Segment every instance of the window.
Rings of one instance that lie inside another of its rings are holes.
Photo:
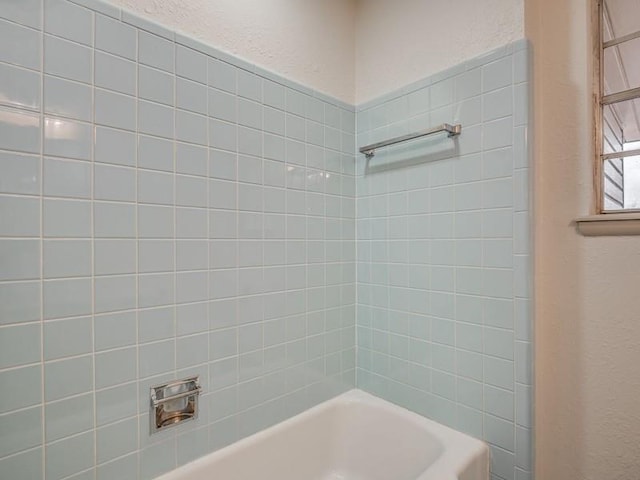
[[[640,0],[596,0],[598,9],[597,38],[597,51],[599,55],[596,81],[598,108],[596,124],[598,128],[596,168],[597,202],[596,213],[607,213],[640,211]]]

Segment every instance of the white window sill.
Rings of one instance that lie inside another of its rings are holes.
[[[640,235],[640,212],[634,212],[632,213],[614,213],[591,215],[577,218],[575,221],[579,232],[585,236],[619,236]]]

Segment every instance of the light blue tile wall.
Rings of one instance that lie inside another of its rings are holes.
[[[357,111],[357,145],[363,145],[444,123],[462,123],[462,134],[454,140],[441,135],[379,150],[371,160],[357,155],[357,386],[490,443],[493,479],[530,480],[532,468],[532,371],[530,199],[529,190],[530,167],[527,142],[529,113],[529,66],[527,44],[522,40],[362,105]]]
[[[103,3],[88,0],[0,1],[0,360],[0,477],[13,480],[132,479],[152,477],[277,422],[355,385],[355,245],[354,108]],[[204,389],[199,420],[150,437],[148,433],[149,385],[198,373]]]
[[[531,479],[532,356],[528,119],[528,50],[520,41],[358,107],[357,118],[352,107],[110,5],[92,0],[29,0],[0,8],[0,66],[3,94],[0,104],[0,340],[0,475],[15,479],[73,479],[150,478],[280,420],[354,385],[357,365],[358,386],[486,441],[491,445],[494,478]],[[200,420],[151,438],[147,433],[148,385],[199,373],[205,390]],[[454,141],[435,137],[381,151],[370,162],[353,153],[356,146],[437,124],[460,121],[464,133]]]

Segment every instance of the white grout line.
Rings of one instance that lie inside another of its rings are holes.
[[[39,120],[41,129],[40,136],[40,168],[39,172],[40,178],[40,275],[39,283],[40,289],[40,325],[41,347],[40,351],[41,355],[40,363],[41,373],[41,400],[42,404],[41,413],[41,426],[42,430],[41,442],[42,454],[41,458],[42,480],[46,479],[46,415],[45,404],[46,400],[45,391],[45,374],[44,351],[45,338],[44,323],[44,284],[43,280],[44,274],[44,201],[43,197],[44,189],[44,143],[45,139],[44,108],[45,99],[44,94],[44,60],[45,56],[44,43],[44,25],[41,25],[41,40],[42,55],[40,67],[40,103]],[[41,0],[42,16],[42,23],[44,23],[44,0]]]

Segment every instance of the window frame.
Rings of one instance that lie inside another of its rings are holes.
[[[603,147],[603,123],[604,109],[602,103],[604,84],[604,73],[603,62],[604,58],[603,35],[603,6],[604,0],[591,0],[590,4],[591,16],[591,35],[592,43],[591,48],[592,70],[592,104],[594,149],[592,163],[593,179],[593,202],[591,208],[592,214],[576,218],[575,222],[578,232],[585,236],[607,236],[640,235],[640,210],[632,210],[604,211],[604,180],[603,169],[604,161],[602,157]]]
[[[603,214],[604,200],[603,192],[604,190],[603,161],[601,157],[603,149],[603,117],[602,94],[604,82],[604,69],[602,68],[603,62],[604,50],[602,47],[602,28],[603,0],[592,0],[591,24],[592,34],[593,83],[592,87],[593,93],[593,102],[592,107],[594,118],[594,144],[593,167],[594,175],[593,179],[594,187],[594,204],[592,210],[595,214]]]
[[[604,0],[592,0],[592,34],[593,81],[594,143],[594,164],[593,168],[594,198],[593,212],[597,215],[612,215],[640,213],[640,209],[630,209],[606,210],[604,201],[605,191],[604,163],[607,159],[603,153],[604,139],[604,107],[618,102],[603,103],[604,97],[621,97],[626,98],[625,94],[632,94],[628,99],[640,98],[640,87],[625,90],[604,96],[604,57],[605,47],[603,39],[603,28]],[[617,40],[621,43],[640,37],[635,36],[637,32],[611,40]],[[624,158],[624,154],[620,156],[613,156],[610,158]],[[616,44],[606,47],[610,48]]]

